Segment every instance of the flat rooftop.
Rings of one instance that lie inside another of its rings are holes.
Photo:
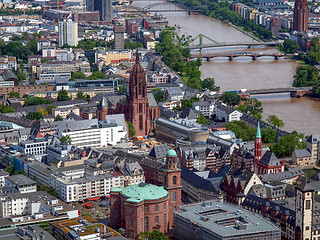
[[[212,232],[217,233],[222,236],[229,236],[246,234],[251,233],[257,233],[269,231],[279,231],[278,227],[264,219],[240,207],[227,204],[223,202],[213,201],[207,201],[203,203],[182,206],[179,211],[175,213],[177,215],[187,220],[194,222],[202,227],[207,229]]]
[[[31,185],[35,185],[36,183],[35,181],[29,178],[22,174],[18,174],[20,175],[14,175],[7,177],[7,180],[14,184],[18,185],[19,186]]]

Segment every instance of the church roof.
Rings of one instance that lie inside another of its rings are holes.
[[[260,160],[259,163],[265,165],[265,167],[268,163],[269,165],[270,166],[277,166],[281,165],[279,160],[278,159],[274,154],[274,153],[269,150],[267,151],[265,153]]]
[[[166,154],[168,150],[168,146],[165,144],[161,144],[163,145],[158,145],[154,146],[152,150],[150,151],[149,156],[159,159],[159,158],[163,158],[166,157]]]
[[[158,105],[154,98],[153,94],[151,93],[147,93],[148,100],[149,104],[149,107],[158,107]]]

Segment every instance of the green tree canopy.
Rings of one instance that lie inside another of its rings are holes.
[[[86,79],[86,75],[82,72],[81,71],[77,72],[71,72],[71,76],[70,80],[81,79]]]
[[[68,145],[72,144],[72,140],[70,136],[68,135],[64,135],[66,136],[62,136],[60,139],[60,142],[67,144],[70,144]]]
[[[134,137],[136,133],[133,123],[129,121],[126,121],[128,126],[128,129],[129,137]]]
[[[43,104],[49,104],[54,102],[54,100],[45,98],[38,97],[34,97],[34,96],[32,97],[27,97],[25,98],[25,102],[24,106],[38,105]]]
[[[283,45],[282,50],[286,53],[296,53],[300,48],[299,44],[298,43],[294,41],[289,39],[285,39],[283,43]]]
[[[140,41],[134,42],[131,40],[127,42],[125,42],[125,49],[130,49],[143,48],[143,45]]]
[[[55,121],[63,121],[63,118],[59,115],[58,114],[55,118]]]
[[[0,112],[3,113],[14,113],[15,112],[15,108],[12,106],[8,106],[0,104]]]
[[[219,91],[220,89],[220,87],[215,85],[215,81],[214,78],[205,78],[202,82],[202,88],[211,90],[212,91]]]
[[[270,127],[265,127],[267,128],[263,128],[261,132],[262,142],[265,143],[274,143],[276,139],[276,134],[275,130]]]
[[[271,149],[274,154],[278,157],[280,158],[283,157],[291,157],[294,150],[299,149],[305,149],[306,147],[306,142],[303,141],[304,137],[304,135],[303,134],[299,134],[295,131],[289,135],[285,135],[279,138],[278,142],[275,145],[271,146]]]
[[[106,74],[105,74],[102,72],[99,71],[95,71],[91,73],[93,74],[86,78],[90,80],[101,79],[105,79],[107,78]]]
[[[157,103],[162,102],[164,102],[165,98],[165,93],[160,89],[155,89],[151,90],[155,93],[153,95]]]
[[[29,112],[26,116],[27,119],[34,120],[38,120],[43,119],[43,115],[39,112]]]
[[[158,231],[160,230],[155,229],[151,232],[147,232],[149,231],[144,232],[140,232],[138,236],[138,240],[168,240],[167,236],[162,232]]]
[[[211,122],[202,114],[200,114],[196,119],[196,123],[201,124],[207,124]]]
[[[222,101],[229,106],[233,106],[232,107],[237,105],[241,102],[241,98],[237,93],[229,92],[223,92],[222,97]]]
[[[280,128],[284,127],[284,123],[283,120],[279,119],[276,115],[269,115],[267,119],[265,120],[274,127],[279,128]]]
[[[59,90],[57,100],[60,101],[66,101],[71,100],[71,97],[68,96],[68,91],[64,89],[60,89],[62,90]]]
[[[19,92],[15,92],[13,91],[9,93],[9,97],[12,98],[20,98],[20,93]]]

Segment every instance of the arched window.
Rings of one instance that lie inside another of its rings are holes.
[[[133,219],[130,219],[130,228],[133,228]]]
[[[147,205],[145,208],[145,212],[148,213],[149,211],[149,207]]]
[[[176,202],[176,192],[173,192],[173,201]]]
[[[166,229],[166,214],[164,214],[164,229]]]
[[[163,209],[166,210],[166,203],[163,204]]]
[[[148,217],[145,217],[145,231],[149,231],[149,221]]]
[[[155,207],[155,212],[158,212],[159,210],[159,208],[157,204]]]
[[[139,129],[140,131],[143,130],[143,117],[141,114],[139,117]]]
[[[133,215],[133,208],[130,208],[130,214]]]
[[[143,232],[143,219],[141,217],[140,224],[140,231]]]
[[[173,210],[175,211],[173,212],[176,212],[177,208],[175,206]]]
[[[177,184],[177,177],[175,176],[173,176],[173,184]]]
[[[155,223],[158,224],[159,224],[159,217],[157,215],[155,218]]]

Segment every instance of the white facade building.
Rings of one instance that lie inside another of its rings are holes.
[[[220,121],[230,122],[233,121],[240,121],[240,119],[243,114],[239,111],[235,109],[229,107],[224,104],[218,104],[215,109],[216,119]]]
[[[69,19],[69,20],[66,21],[66,20],[59,22],[58,28],[59,38],[59,47],[61,47],[66,44],[67,44],[70,46],[77,46],[78,44],[78,23],[74,22]]]

